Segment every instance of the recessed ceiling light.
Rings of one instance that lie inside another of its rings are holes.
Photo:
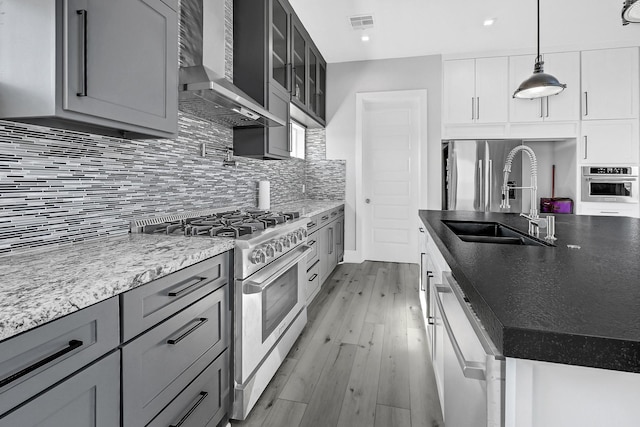
[[[485,20],[484,21],[483,25],[486,26],[491,26],[495,23],[497,19],[495,18],[489,18]]]
[[[368,42],[370,39],[371,38],[367,35],[363,35],[362,34],[361,39],[364,42]]]

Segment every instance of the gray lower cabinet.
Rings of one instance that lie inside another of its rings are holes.
[[[312,221],[318,224],[318,230],[313,233],[317,248],[319,284],[323,284],[333,271],[339,262],[342,261],[344,252],[344,204],[342,206],[323,212],[315,217]]]
[[[165,427],[170,426],[193,427],[215,427],[223,418],[227,410],[225,403],[229,398],[229,350],[227,349],[215,360],[157,416],[149,423],[147,427]]]
[[[27,1],[11,0],[0,2],[0,16],[4,17],[0,30],[0,38],[9,40],[0,52],[0,73],[3,83],[3,93],[0,99],[0,118],[109,135],[144,138],[153,137],[172,137],[177,134],[178,34],[178,0],[33,0]]]
[[[0,419],[0,427],[120,427],[120,378],[118,374],[120,361],[119,352],[117,351],[76,374],[39,396]]]
[[[72,374],[79,369],[116,348],[119,342],[118,297],[114,297],[16,336],[0,343],[0,416],[15,407]]]
[[[170,311],[165,312],[166,319],[161,320],[158,324],[122,346],[122,368],[123,424],[128,427],[145,426],[157,417],[187,419],[188,410],[182,414],[183,409],[190,405],[205,412],[202,416],[191,414],[192,420],[226,415],[229,407],[229,376],[228,361],[223,363],[227,355],[216,365],[216,375],[222,376],[214,378],[219,394],[213,406],[211,393],[204,390],[189,389],[191,383],[201,375],[209,376],[208,367],[228,349],[230,340],[229,283],[228,269],[229,255],[223,254],[195,265],[190,273],[167,276],[168,281],[172,276],[179,280],[172,285],[162,284],[160,294],[173,293],[189,286],[199,287],[191,283],[198,278],[207,283],[215,283],[219,288],[192,303],[186,298],[172,305]],[[139,300],[140,294],[123,293],[123,307],[129,306],[127,299]],[[123,329],[135,322],[125,316],[130,312],[125,309],[123,313]],[[188,279],[195,274],[196,279]],[[126,336],[132,335],[125,331]],[[207,394],[195,395],[202,392]],[[153,281],[150,285],[154,289]]]

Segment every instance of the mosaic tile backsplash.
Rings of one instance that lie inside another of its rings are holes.
[[[0,121],[0,254],[47,245],[63,244],[110,235],[128,233],[128,222],[131,218],[199,209],[231,206],[252,207],[257,205],[257,181],[271,180],[272,205],[306,198],[329,200],[344,199],[344,187],[335,189],[345,178],[323,183],[327,188],[315,184],[308,186],[307,195],[302,192],[308,166],[311,182],[316,182],[320,173],[316,164],[323,161],[294,159],[281,161],[267,161],[236,157],[236,168],[221,166],[227,148],[232,146],[232,130],[181,113],[179,120],[179,136],[174,140],[129,140],[4,121]],[[206,144],[207,157],[200,157],[201,142]]]

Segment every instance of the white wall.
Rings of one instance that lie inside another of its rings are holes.
[[[441,209],[441,70],[442,66],[440,55],[382,60],[335,63],[328,64],[327,75],[327,116],[326,141],[327,159],[346,159],[345,230],[345,250],[355,250],[355,185],[356,93],[400,90],[427,89],[428,107],[428,140],[422,148],[422,173],[421,180],[423,192],[419,201],[419,209]]]

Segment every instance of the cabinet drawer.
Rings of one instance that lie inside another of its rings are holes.
[[[312,251],[307,255],[307,266],[311,266],[318,261],[318,234],[319,233],[315,232],[308,235],[307,244],[311,247]]]
[[[340,214],[340,212],[339,207],[331,210],[329,216],[330,214],[330,221],[337,219]]]
[[[122,315],[122,341],[126,342],[165,319],[169,317],[218,288],[228,283],[229,275],[229,256],[228,252],[196,264],[136,288],[121,295]]]
[[[135,339],[122,348],[123,402],[123,420],[126,427],[144,426],[154,417],[209,364],[228,346],[228,286],[224,286],[213,293],[203,298],[168,320]]]
[[[4,341],[0,345],[0,415],[49,387],[116,347],[119,342],[119,309],[117,296],[76,312]]]
[[[319,222],[318,220],[319,227],[321,227],[325,225],[331,221],[331,210],[329,210],[324,212],[319,215]]]
[[[160,427],[173,426],[190,427],[215,426],[229,410],[229,350],[226,350],[212,363],[159,414],[149,423],[147,427]]]
[[[307,224],[307,233],[310,234],[314,232],[319,228],[320,216],[321,215],[317,215],[310,217],[309,221]]]
[[[320,279],[319,275],[320,269],[320,262],[316,261],[307,271],[306,294],[306,299],[307,305],[310,303],[320,290]]]
[[[120,425],[120,395],[119,352],[115,352],[102,360],[75,375],[6,416],[0,419],[0,427],[69,427],[73,426],[92,427],[115,427]]]

